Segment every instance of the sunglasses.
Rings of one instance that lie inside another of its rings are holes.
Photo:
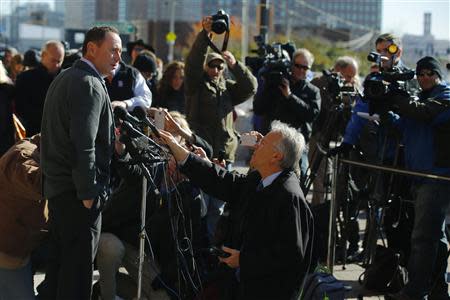
[[[133,49],[133,51],[135,51],[140,52],[144,50],[145,48],[137,46],[136,45]]]
[[[434,73],[436,72],[431,71],[427,71],[429,72],[421,72],[417,74],[417,77],[422,77],[426,76],[430,77],[436,74]]]
[[[305,65],[299,64],[294,64],[294,65],[296,68],[305,70],[305,71],[310,69],[310,67]]]
[[[208,66],[210,69],[214,69],[216,68],[220,71],[224,69],[225,68],[223,64],[208,64]]]

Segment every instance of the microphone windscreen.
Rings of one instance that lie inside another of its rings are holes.
[[[123,107],[117,106],[115,107],[113,112],[116,117],[122,120],[127,120],[127,112]]]
[[[144,108],[140,106],[138,106],[134,108],[133,113],[140,121],[141,119],[141,121],[146,119],[147,118],[147,114]]]

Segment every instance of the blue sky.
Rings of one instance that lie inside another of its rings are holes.
[[[423,16],[424,12],[432,12],[432,18],[431,33],[437,38],[450,40],[450,0],[383,0],[382,31],[388,31],[400,35],[405,33],[418,34],[422,34],[423,30]]]
[[[419,34],[423,33],[423,16],[424,12],[432,12],[432,26],[431,30],[433,35],[437,38],[450,40],[450,0],[383,0],[382,32],[389,31],[401,36],[404,33]],[[53,4],[55,0],[0,0],[0,13],[9,11],[9,5],[13,2],[22,4],[28,2],[47,2]],[[344,0],[328,0],[331,1],[346,1]]]

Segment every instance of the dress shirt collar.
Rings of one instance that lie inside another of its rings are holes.
[[[272,184],[275,179],[282,173],[282,171],[278,171],[268,176],[262,180],[263,189],[264,188],[265,188],[271,184]]]
[[[96,71],[96,73],[100,76],[98,77],[104,78],[107,76],[102,76],[95,67],[93,63],[89,60],[83,57],[79,59],[81,60],[79,61],[82,61],[89,65],[92,69]]]

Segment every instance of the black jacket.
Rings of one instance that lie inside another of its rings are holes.
[[[11,85],[3,82],[0,86],[0,157],[15,143],[15,131],[13,121],[13,105],[12,105],[14,94],[14,87]]]
[[[256,187],[261,179],[255,171],[247,176],[229,172],[222,168],[211,164],[191,154],[182,169],[191,181],[207,193],[230,204],[233,216],[233,237],[231,243],[227,245],[240,251],[240,284],[239,299],[293,299],[298,296],[303,279],[307,271],[310,262],[311,244],[312,217],[299,184],[299,180],[293,172],[289,171],[282,172],[271,185],[257,192]]]
[[[307,142],[312,132],[312,124],[319,115],[321,104],[320,90],[309,82],[305,81],[300,81],[294,84],[291,83],[291,94],[287,99],[282,95],[279,89],[275,87],[268,87],[262,84],[258,87],[258,91],[253,102],[253,107],[255,114],[262,115],[266,117],[267,124],[263,125],[268,133],[270,122],[277,120],[290,125],[300,130]]]
[[[166,108],[170,111],[177,111],[181,113],[181,114],[185,114],[185,106],[184,85],[179,90],[175,90],[171,87],[164,91],[160,89],[158,92],[158,97],[153,106],[156,107],[161,107]]]
[[[111,83],[106,79],[105,82],[108,92],[111,101],[121,101],[129,99],[135,97],[134,90],[135,83],[138,75],[139,71],[133,67],[130,66],[121,61],[120,63],[120,68],[113,78]]]
[[[39,65],[37,68],[26,71],[22,73],[17,77],[15,85],[16,85],[16,93],[15,106],[16,112],[26,129],[27,136],[30,137],[41,131],[41,124],[45,99],[48,88],[56,75],[48,73],[47,69],[43,65]]]

